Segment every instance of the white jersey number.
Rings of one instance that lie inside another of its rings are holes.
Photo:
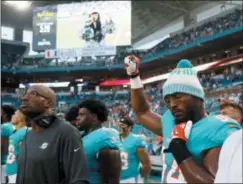
[[[168,173],[166,173],[166,168],[168,167],[166,163],[166,158],[165,160],[166,155],[163,151],[165,148],[164,144],[162,148],[162,161],[163,165],[162,174],[162,184],[163,182],[170,183],[185,183],[185,180],[181,171],[179,168],[179,167],[176,162],[175,159],[173,159],[170,169]]]
[[[128,153],[126,152],[121,152],[121,158],[122,166],[122,170],[124,170],[128,169]]]
[[[15,153],[15,149],[13,145],[11,143],[9,146],[9,151],[8,149],[9,153],[8,151],[7,162],[6,160],[7,164],[11,164],[16,161],[16,157],[14,151]]]

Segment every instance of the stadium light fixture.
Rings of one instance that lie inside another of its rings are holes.
[[[76,82],[83,82],[83,79],[81,78],[79,79],[75,79]]]
[[[19,86],[19,88],[25,88],[35,85],[43,85],[49,87],[56,87],[54,88],[63,87],[69,87],[67,86],[71,83],[69,82],[50,82],[48,83],[30,83],[24,84],[20,83]]]
[[[6,1],[6,5],[7,4],[11,5],[20,10],[24,10],[28,8],[30,6],[31,2],[32,1]]]

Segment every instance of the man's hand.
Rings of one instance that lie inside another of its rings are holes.
[[[168,148],[164,150],[165,153],[172,152],[172,153],[176,152],[175,145],[181,144],[182,145],[186,145],[186,143],[190,135],[191,130],[192,126],[192,121],[188,121],[188,122],[176,124],[176,125],[172,131],[171,138],[171,140]]]
[[[130,77],[134,77],[138,76],[139,72],[139,69],[140,59],[133,55],[131,55],[126,57],[125,56],[124,62],[127,73]]]
[[[147,177],[148,175],[147,169],[144,169],[142,166],[140,169],[140,173],[142,177]]]
[[[187,121],[189,122],[177,124],[174,128],[172,132],[171,138],[173,139],[177,138],[184,139],[182,140],[187,141],[190,135],[191,130],[192,126],[192,121]]]

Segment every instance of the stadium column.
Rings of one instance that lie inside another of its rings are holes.
[[[184,27],[186,27],[190,25],[195,22],[196,22],[196,17],[192,17],[190,13],[191,12],[186,12],[188,13],[185,13],[183,18],[184,20]]]
[[[23,39],[23,32],[24,28],[20,27],[15,27],[14,36],[15,40],[17,41],[21,41],[22,43]]]

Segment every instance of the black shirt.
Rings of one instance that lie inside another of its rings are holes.
[[[26,134],[24,141],[23,141],[18,160],[17,184],[83,184],[89,183],[88,172],[83,148],[80,135],[78,131],[73,126],[66,122],[56,119],[54,123],[49,127],[42,131],[36,133],[31,130]]]

